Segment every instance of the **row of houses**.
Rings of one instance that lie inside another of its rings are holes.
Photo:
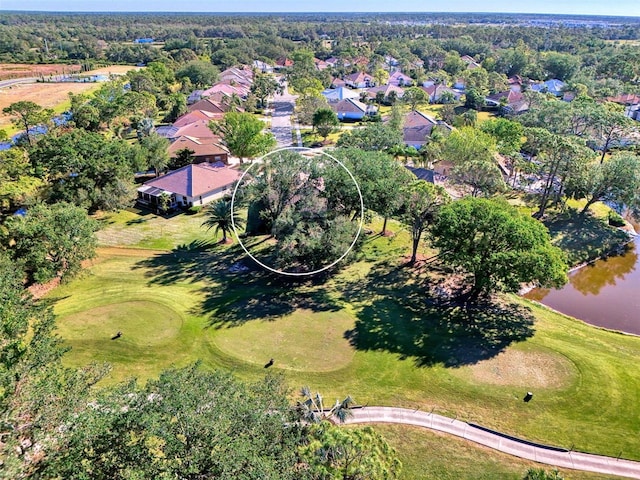
[[[188,111],[172,124],[156,128],[157,133],[170,141],[168,152],[170,157],[175,158],[187,153],[191,158],[191,164],[151,180],[138,189],[138,203],[153,209],[167,208],[172,209],[185,208],[204,205],[229,193],[233,185],[241,176],[240,172],[229,165],[230,153],[219,136],[213,133],[209,126],[210,121],[221,120],[231,108],[241,111],[241,107],[232,106],[234,95],[244,100],[249,93],[253,80],[253,71],[250,67],[234,68],[226,70],[220,74],[218,82],[205,90],[196,90],[189,97]]]

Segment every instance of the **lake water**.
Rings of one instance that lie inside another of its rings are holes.
[[[612,257],[605,260],[599,260],[570,274],[569,283],[560,289],[535,289],[525,295],[526,298],[538,301],[556,310],[594,325],[640,335],[640,238],[636,237],[624,255]]]

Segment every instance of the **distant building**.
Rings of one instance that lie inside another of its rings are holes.
[[[153,38],[138,38],[134,40],[135,45],[136,44],[151,44],[155,41],[154,40]]]

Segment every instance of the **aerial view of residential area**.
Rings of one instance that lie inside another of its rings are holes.
[[[157,0],[0,0],[0,478],[50,480],[609,480],[640,477],[640,3],[636,0],[532,0],[528,2],[452,0],[443,5],[411,0],[398,4],[372,0],[202,2]]]

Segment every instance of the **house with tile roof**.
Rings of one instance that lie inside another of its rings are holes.
[[[319,71],[323,71],[329,68],[329,64],[327,62],[317,58],[314,58],[314,62],[315,68]]]
[[[165,194],[169,196],[169,209],[186,208],[196,205],[205,205],[230,193],[235,182],[239,180],[242,174],[236,169],[222,165],[215,165],[207,163],[187,165],[186,166],[144,183],[138,190],[138,203],[149,208],[158,209],[161,202],[160,197]]]
[[[224,113],[214,113],[209,111],[201,110],[194,110],[190,112],[183,115],[176,120],[173,124],[173,126],[179,128],[188,125],[197,121],[205,121],[218,120],[224,117]]]
[[[188,107],[188,112],[201,111],[208,112],[217,115],[223,115],[229,110],[229,106],[225,102],[216,100],[212,97],[204,98]],[[230,98],[225,95],[223,98],[226,99]]]
[[[275,70],[282,70],[290,67],[293,66],[294,61],[286,57],[279,57],[276,61],[274,66]]]
[[[353,88],[368,88],[376,86],[375,80],[372,76],[364,72],[357,72],[346,76],[343,78],[347,85]]]
[[[529,104],[522,93],[511,90],[497,93],[485,97],[485,103],[489,106],[502,108],[505,112],[510,113],[517,114],[526,112],[529,108]]]
[[[193,159],[192,163],[221,163],[228,164],[229,150],[221,144],[219,138],[214,137],[208,138],[197,138],[184,135],[174,139],[168,148],[169,158],[176,158],[181,151],[186,150],[192,151],[191,155]]]
[[[188,136],[198,138],[212,138],[217,137],[211,130],[209,127],[209,121],[205,120],[199,120],[180,127],[172,126],[162,126],[157,128],[156,131],[158,135],[171,140],[183,136]]]
[[[410,86],[414,84],[414,80],[410,77],[399,70],[396,70],[389,76],[388,83],[392,85],[402,87],[406,86]]]

